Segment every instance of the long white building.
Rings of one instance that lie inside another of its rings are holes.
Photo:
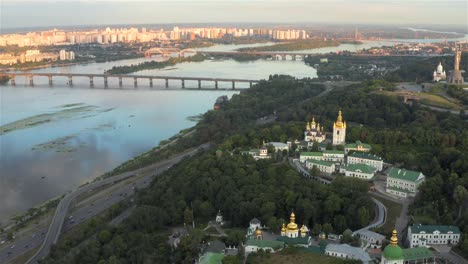
[[[408,240],[411,248],[416,247],[428,247],[431,245],[456,245],[460,240],[460,229],[456,226],[434,225],[423,225],[417,224],[409,227],[408,230]]]
[[[350,164],[365,164],[369,166],[374,167],[377,171],[381,171],[383,168],[383,159],[380,157],[376,156],[376,155],[365,152],[352,152],[348,155],[347,159],[347,163]]]

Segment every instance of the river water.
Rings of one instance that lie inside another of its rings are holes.
[[[153,89],[149,88],[147,82],[141,80],[136,90],[131,80],[124,81],[123,89],[118,88],[118,80],[109,78],[109,89],[103,89],[103,80],[98,78],[94,79],[95,89],[89,89],[89,78],[73,78],[73,88],[68,87],[66,78],[54,78],[54,86],[49,88],[47,78],[42,77],[35,78],[35,87],[29,87],[26,79],[18,78],[16,88],[8,85],[0,87],[0,127],[0,178],[0,223],[8,217],[62,194],[112,169],[121,163],[158,145],[160,141],[166,139],[195,124],[188,117],[198,115],[212,109],[214,101],[221,95],[231,96],[238,92],[229,90],[231,83],[219,83],[219,91],[180,90],[180,81],[170,81],[170,89],[165,89],[162,81],[155,81]],[[135,73],[167,76],[235,78],[240,79],[265,79],[271,74],[287,74],[298,77],[316,77],[316,70],[299,61],[284,61],[262,60],[243,62],[237,62],[233,60],[207,60],[197,63],[189,62],[158,70],[148,70]],[[32,72],[89,73],[101,73],[115,66],[135,64],[149,60],[144,58],[112,62],[87,64],[62,67],[38,69]],[[387,42],[367,42],[359,45],[345,44],[340,46],[309,50],[305,52],[325,53],[347,50],[353,51],[374,46],[391,45]],[[217,45],[202,50],[227,51],[245,47],[266,45],[262,43],[245,45]],[[203,88],[214,88],[214,83],[202,83]],[[185,82],[188,88],[197,86],[196,82]],[[248,84],[236,84],[237,88],[247,87]]]

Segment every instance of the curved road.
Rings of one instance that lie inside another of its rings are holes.
[[[67,213],[72,202],[80,195],[93,189],[132,177],[150,169],[154,169],[160,167],[167,167],[168,168],[177,163],[187,156],[191,156],[202,149],[208,149],[211,143],[206,143],[193,150],[168,160],[157,163],[150,166],[133,171],[125,173],[108,178],[79,187],[78,189],[69,193],[62,199],[58,205],[51,223],[45,236],[45,240],[36,254],[29,259],[27,263],[38,263],[38,261],[44,258],[49,252],[52,245],[56,244],[60,236],[65,220]]]

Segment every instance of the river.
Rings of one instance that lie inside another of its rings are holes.
[[[95,89],[89,89],[89,78],[73,78],[74,88],[68,87],[66,78],[55,78],[53,87],[49,87],[47,78],[35,78],[35,87],[29,87],[26,79],[17,77],[17,87],[7,85],[0,88],[0,223],[10,216],[42,203],[102,174],[123,162],[156,146],[160,142],[195,124],[188,117],[198,115],[212,109],[214,102],[219,95],[233,96],[237,91],[223,90],[213,91],[181,90],[179,81],[170,81],[170,89],[165,89],[162,81],[155,81],[153,90],[149,88],[147,83],[140,81],[138,89],[133,88],[132,80],[125,81],[123,89],[119,89],[116,79],[109,78],[109,89],[104,89],[102,79],[94,79]],[[187,62],[163,69],[142,71],[134,74],[253,79],[265,79],[271,74],[287,74],[297,77],[316,77],[316,70],[299,61],[284,61],[262,60],[243,62],[237,62],[233,60],[209,60],[201,62]],[[135,64],[149,60],[144,58],[103,63],[94,63],[32,70],[32,72],[91,73],[101,73],[115,66]],[[335,47],[330,47],[310,50],[306,52],[325,53],[346,50],[353,51],[374,46],[392,45],[386,42],[367,42],[359,45],[345,44]],[[245,47],[266,45],[263,43],[242,45],[216,45],[202,50],[225,51]],[[219,87],[227,89],[231,88],[231,83],[219,83]],[[196,87],[198,83],[186,81],[186,87]],[[204,88],[213,88],[215,83],[202,83]],[[248,85],[237,84],[238,89]]]

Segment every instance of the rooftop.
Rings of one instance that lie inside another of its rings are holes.
[[[364,262],[364,263],[371,262],[372,260],[369,255],[369,254],[362,250],[361,248],[353,247],[347,244],[328,244],[326,248],[326,251],[338,252],[346,254],[350,256],[350,258],[357,259],[358,259]]]
[[[295,238],[291,238],[284,236],[280,236],[276,239],[289,245],[308,245],[309,243],[310,236],[306,235],[308,236],[302,237],[300,236]]]
[[[366,152],[361,152],[355,151],[348,155],[348,156],[358,158],[371,160],[382,161],[382,158],[376,155]]]
[[[268,142],[267,145],[270,145],[274,147],[287,147],[289,146],[285,143],[279,142]]]
[[[407,181],[415,182],[419,179],[422,174],[421,172],[411,171],[412,170],[401,169],[394,167],[392,167],[388,176],[389,177]]]
[[[221,264],[224,257],[224,254],[218,253],[212,253],[211,252],[204,254],[200,259],[200,264]]]
[[[363,164],[359,163],[357,164],[347,164],[345,168],[346,168],[347,171],[359,172],[363,173],[370,174],[375,172],[375,168],[370,166],[366,164]]]
[[[284,248],[284,246],[285,242],[276,240],[264,240],[250,239],[248,240],[247,240],[245,245],[248,246],[256,246],[262,248],[274,248],[272,249],[277,250],[283,248]]]
[[[222,242],[218,240],[213,240],[215,241],[211,241],[206,249],[206,252],[217,253],[223,253],[226,247],[226,245]]]
[[[349,143],[345,145],[345,148],[358,148],[356,147],[360,146],[367,149],[371,149],[371,145],[369,144],[362,143],[361,141],[357,141],[354,143]]]
[[[385,238],[385,236],[375,232],[366,229],[364,230],[360,230],[356,232],[358,234],[362,236],[364,236],[375,239],[376,240],[384,240]]]
[[[461,233],[459,227],[455,226],[439,225],[427,225],[415,224],[411,226],[410,225],[411,232],[416,234],[423,233],[433,233],[437,231],[441,233],[447,233],[451,232],[455,234],[459,234]]]
[[[433,253],[427,248],[425,247],[417,247],[413,248],[403,249],[403,254],[405,262],[406,261],[411,261],[425,259],[434,257]]]
[[[321,157],[323,156],[322,152],[301,152],[300,155],[303,156],[312,156]]]

